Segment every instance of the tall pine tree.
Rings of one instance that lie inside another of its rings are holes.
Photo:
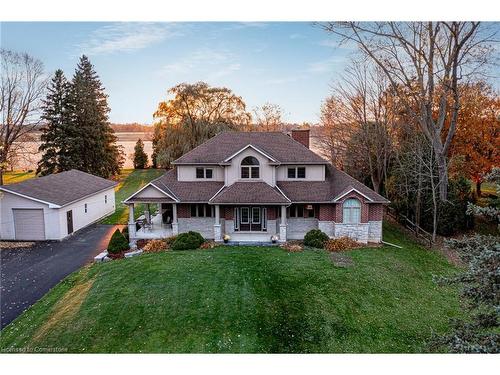
[[[107,97],[98,76],[88,58],[84,54],[80,59],[71,83],[70,98],[72,106],[72,126],[71,153],[74,163],[74,168],[96,175],[107,178],[118,173],[123,162],[123,152],[116,144],[117,139],[109,123],[108,116],[110,110],[107,103]]]
[[[43,103],[42,112],[42,118],[45,123],[41,137],[41,144],[38,151],[42,153],[41,159],[38,163],[37,174],[46,175],[69,169],[72,167],[67,165],[68,157],[68,145],[71,122],[71,107],[68,98],[70,86],[64,75],[63,71],[59,69],[55,73],[48,88],[48,93]]]
[[[144,150],[144,145],[143,140],[139,138],[134,148],[134,155],[133,159],[134,169],[142,169],[146,168],[148,161],[148,157]]]

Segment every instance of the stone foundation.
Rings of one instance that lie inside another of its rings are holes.
[[[206,239],[214,239],[214,230],[215,218],[209,217],[211,218],[178,218],[178,233],[184,233],[190,231],[194,231],[198,232]]]
[[[373,242],[380,243],[382,240],[382,221],[371,221],[367,224],[369,224],[368,233],[368,240],[369,242]]]
[[[367,223],[351,224],[335,223],[334,228],[334,237],[337,238],[346,236],[356,240],[357,241],[363,243],[367,243],[369,238],[369,224]]]

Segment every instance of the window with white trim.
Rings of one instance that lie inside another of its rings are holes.
[[[252,224],[260,224],[260,208],[258,207],[252,207]]]
[[[213,177],[213,168],[196,167],[196,178],[199,179],[212,179]]]
[[[239,210],[236,206],[234,209],[234,228],[235,230],[239,230],[239,221],[240,223],[239,216]]]
[[[360,223],[361,217],[361,204],[359,200],[355,198],[350,198],[345,200],[343,204],[343,223],[350,224],[355,224]]]
[[[241,163],[241,179],[258,179],[260,176],[260,164],[257,158],[256,158],[252,156],[248,156],[243,159]]]
[[[249,208],[247,207],[242,207],[241,210],[241,224],[248,224],[250,223],[249,212]]]
[[[306,177],[306,168],[304,167],[288,167],[287,170],[287,178],[290,179],[305,179]]]
[[[213,206],[206,204],[191,204],[190,207],[190,211],[191,217],[214,217],[215,213],[214,206]]]

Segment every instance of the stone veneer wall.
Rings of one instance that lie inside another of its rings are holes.
[[[382,221],[371,221],[367,224],[369,224],[368,233],[368,241],[371,242],[376,242],[378,243],[382,241]]]
[[[334,230],[334,237],[339,238],[337,237],[342,237],[346,236],[354,239],[359,242],[363,243],[367,243],[369,238],[369,223],[349,224],[335,223]]]
[[[309,231],[313,229],[318,229],[318,219],[314,218],[287,218],[287,239],[303,239],[305,234]]]
[[[200,233],[204,238],[209,239],[214,239],[214,230],[215,218],[210,217],[208,218],[178,218],[178,229],[179,233],[182,233],[190,231],[195,231]]]

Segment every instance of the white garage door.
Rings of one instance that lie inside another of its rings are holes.
[[[45,230],[43,210],[41,209],[13,209],[14,220],[15,230],[15,238],[18,240],[45,240]]]

